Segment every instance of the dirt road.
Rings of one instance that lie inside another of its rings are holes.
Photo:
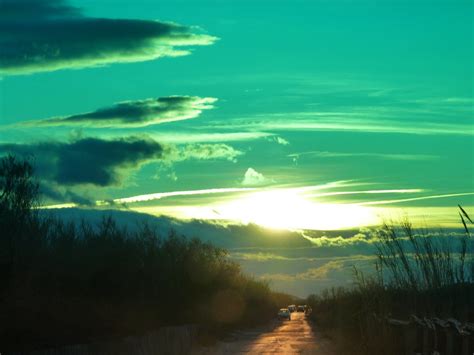
[[[335,355],[335,353],[331,348],[331,344],[316,333],[303,314],[294,312],[291,321],[279,321],[266,328],[245,331],[233,332],[226,341],[221,341],[212,347],[203,349],[197,353],[201,355],[208,354],[265,354],[269,353],[286,354],[303,354],[326,355]]]

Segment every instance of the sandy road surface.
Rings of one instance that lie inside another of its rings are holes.
[[[235,332],[230,336],[228,340],[221,341],[212,347],[200,350],[197,354],[266,354],[270,353],[285,354],[303,354],[326,355],[335,355],[330,343],[316,333],[303,314],[294,312],[291,321],[279,321],[266,328],[244,331]]]

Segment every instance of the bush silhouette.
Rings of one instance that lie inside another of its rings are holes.
[[[389,333],[379,320],[388,317],[407,320],[412,314],[421,317],[436,317],[444,319],[454,318],[462,322],[472,322],[474,318],[474,245],[466,220],[472,222],[468,214],[459,206],[462,213],[461,218],[466,233],[456,238],[453,236],[441,238],[431,235],[425,230],[414,230],[410,222],[406,219],[396,222],[385,223],[379,231],[376,256],[375,275],[365,275],[356,269],[354,273],[354,287],[334,288],[326,291],[319,295],[312,295],[307,300],[313,309],[312,317],[329,333],[336,338],[341,354],[402,354],[404,350],[399,334]]]
[[[275,297],[266,283],[254,280],[243,274],[239,266],[228,258],[226,251],[204,242],[172,233],[162,237],[154,227],[144,224],[135,232],[119,227],[111,217],[104,218],[97,226],[84,221],[66,223],[58,219],[38,214],[38,184],[35,180],[31,163],[8,155],[0,161],[0,257],[2,284],[0,295],[0,343],[5,350],[18,350],[51,345],[86,342],[91,339],[140,333],[163,325],[189,323],[200,323],[212,328],[218,328],[265,320],[273,315],[282,297]],[[239,307],[231,318],[219,317],[220,310],[215,307],[233,307],[232,300],[215,303],[218,296],[228,294],[239,300]]]

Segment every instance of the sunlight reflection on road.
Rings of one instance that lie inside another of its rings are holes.
[[[204,349],[197,354],[263,354],[267,353],[290,354],[335,355],[335,352],[331,349],[331,345],[327,340],[323,339],[314,332],[313,328],[302,313],[293,313],[291,321],[284,321],[274,324],[274,329],[239,331],[232,333],[234,339],[230,341],[222,341],[212,348]]]

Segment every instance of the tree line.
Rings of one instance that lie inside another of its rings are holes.
[[[100,338],[139,334],[164,325],[198,323],[215,330],[263,321],[273,316],[278,306],[288,303],[288,296],[272,292],[268,284],[245,275],[238,264],[228,258],[227,251],[195,238],[190,238],[172,233],[163,236],[153,226],[144,224],[133,231],[118,226],[112,217],[105,218],[96,226],[85,221],[67,222],[39,212],[39,184],[35,177],[32,162],[10,155],[0,159],[0,342],[3,351],[31,349],[64,344],[81,343]]]

